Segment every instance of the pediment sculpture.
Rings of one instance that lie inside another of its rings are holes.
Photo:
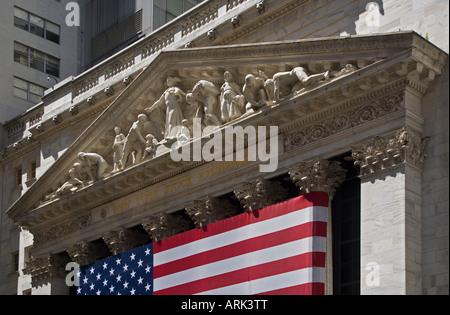
[[[73,193],[95,182],[140,163],[158,157],[158,149],[163,146],[168,148],[177,141],[183,144],[191,140],[194,118],[201,119],[202,128],[211,127],[218,127],[250,115],[268,106],[276,105],[285,99],[296,96],[330,80],[353,72],[357,70],[351,63],[339,71],[329,71],[309,75],[304,67],[295,67],[290,71],[277,72],[270,78],[261,70],[258,75],[252,74],[245,75],[243,87],[238,85],[231,71],[225,71],[223,75],[223,84],[219,86],[206,79],[199,80],[190,91],[184,91],[180,86],[182,80],[175,75],[168,76],[166,80],[167,87],[156,101],[137,115],[137,119],[131,126],[128,132],[124,133],[118,122],[114,128],[114,139],[106,153],[80,153],[77,160],[69,171],[63,184],[56,190],[45,197],[44,203],[55,200],[66,194]]]

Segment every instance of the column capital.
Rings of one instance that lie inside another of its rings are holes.
[[[60,255],[47,254],[47,255],[41,257],[33,258],[28,262],[26,267],[23,270],[25,274],[31,275],[33,284],[39,281],[56,277],[57,278],[65,278],[66,274],[65,269],[66,264],[69,263],[69,259]]]
[[[332,200],[338,187],[342,184],[346,177],[346,171],[340,164],[340,162],[334,161],[328,161],[319,157],[310,161],[302,161],[297,166],[290,168],[289,173],[291,179],[299,189],[301,195],[312,192],[322,191],[328,193],[330,200]]]
[[[221,221],[234,215],[237,210],[228,201],[208,196],[205,200],[195,200],[189,203],[185,206],[186,211],[191,218],[197,228],[205,226],[215,222]]]
[[[100,248],[92,242],[83,241],[78,243],[73,244],[67,251],[68,255],[69,255],[73,262],[75,262],[81,266],[84,266],[92,264],[104,257],[108,256],[109,252],[104,248]]]
[[[353,147],[352,151],[352,155],[355,165],[359,167],[360,172],[360,176],[365,176],[400,165],[408,164],[422,171],[424,161],[426,157],[425,150],[430,140],[430,137],[422,138],[419,133],[406,126],[394,134],[396,135],[385,137],[385,138],[378,136],[371,142]]]
[[[257,180],[250,182],[245,182],[239,186],[235,188],[234,193],[237,198],[246,212],[260,209],[283,201],[287,198],[288,190],[282,186],[279,182],[274,182],[267,180],[263,178],[258,178]]]
[[[181,233],[187,231],[189,228],[189,221],[184,219],[180,216],[176,216],[171,214],[164,213],[160,213],[143,220],[141,223],[143,227],[146,231],[150,238],[155,242],[162,240]]]
[[[110,251],[113,256],[126,252],[145,244],[147,236],[145,234],[132,230],[124,228],[120,228],[115,230],[110,231],[103,235],[103,239]]]

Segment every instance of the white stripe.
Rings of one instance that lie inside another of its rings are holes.
[[[269,277],[254,280],[249,282],[245,282],[230,286],[199,293],[198,295],[253,295],[291,287],[314,282],[317,283],[325,283],[325,268],[317,267],[312,268],[307,268]]]
[[[248,253],[238,256],[208,264],[200,266],[162,277],[154,279],[154,285],[155,291],[163,290],[172,287],[202,279],[262,264],[279,260],[286,258],[295,256],[310,252],[325,252],[326,248],[326,238],[322,237],[310,237],[265,249]]]
[[[168,250],[154,254],[154,265],[156,266],[187,257],[203,252],[211,250],[246,240],[275,232],[310,222],[327,222],[328,208],[324,207],[316,206],[303,209],[270,219],[252,224],[203,239],[196,241]]]

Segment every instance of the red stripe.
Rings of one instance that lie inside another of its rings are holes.
[[[262,293],[256,295],[324,295],[325,293],[325,284],[323,283],[308,283],[302,285],[290,287],[272,291]]]
[[[325,253],[321,252],[313,252],[291,257],[268,263],[249,267],[219,275],[195,281],[170,288],[154,292],[155,295],[191,295],[241,283],[285,273],[305,268],[314,267],[325,267]]]
[[[310,222],[305,224],[246,240],[228,245],[223,247],[204,252],[188,257],[158,266],[154,266],[154,279],[189,269],[234,257],[272,247],[313,236],[326,237],[327,229],[327,222]]]
[[[154,243],[154,253],[157,253],[174,248],[202,239],[223,233],[248,225],[267,220],[293,212],[315,206],[328,207],[328,197],[327,193],[319,192],[313,192],[285,202],[262,209],[236,216],[220,222],[209,225],[203,228],[197,229]]]

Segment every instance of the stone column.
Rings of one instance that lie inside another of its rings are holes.
[[[361,294],[422,294],[422,283],[421,216],[422,207],[421,192],[421,172],[425,157],[424,150],[429,142],[429,138],[422,139],[417,132],[405,127],[392,136],[384,138],[378,137],[372,142],[353,148],[353,157],[360,170],[361,186]]]
[[[327,295],[333,295],[333,260],[332,241],[331,202],[338,188],[346,178],[346,173],[347,171],[340,166],[340,162],[334,161],[328,161],[319,157],[314,160],[305,162],[300,162],[298,166],[290,168],[289,174],[292,180],[299,189],[301,195],[313,192],[327,192],[329,197],[327,233],[326,269],[326,278],[325,291]]]
[[[49,255],[37,258],[32,258],[24,270],[25,274],[31,275],[32,279],[32,295],[69,295],[69,288],[66,284],[65,280],[66,276],[65,265],[69,263],[69,259],[61,256],[48,254]]]

